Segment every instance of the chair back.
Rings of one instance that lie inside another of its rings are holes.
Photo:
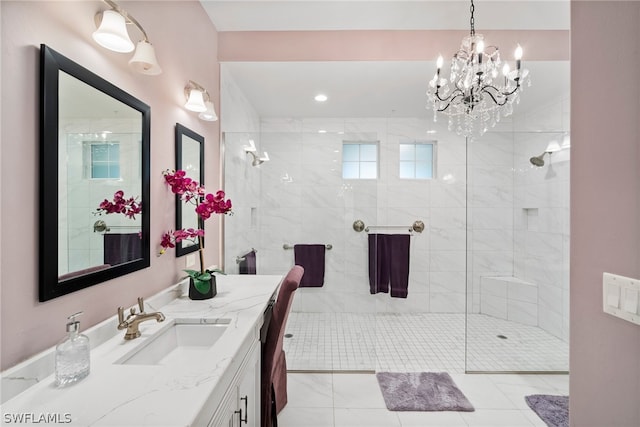
[[[282,351],[285,328],[293,298],[293,294],[298,287],[304,273],[304,269],[296,264],[287,274],[281,282],[277,299],[274,306],[271,320],[267,332],[263,354],[264,365],[271,370],[276,357]]]

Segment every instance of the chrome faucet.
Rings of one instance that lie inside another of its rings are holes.
[[[160,312],[145,313],[144,308],[144,301],[142,297],[138,297],[138,306],[141,312],[137,313],[135,307],[130,308],[130,313],[125,320],[124,317],[124,307],[118,307],[118,319],[119,323],[117,327],[118,330],[127,329],[124,338],[126,340],[134,339],[140,336],[139,324],[145,321],[155,319],[157,322],[161,322],[165,320],[165,316]]]

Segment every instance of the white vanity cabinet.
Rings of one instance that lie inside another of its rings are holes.
[[[42,414],[69,414],[69,426],[129,426],[260,427],[261,328],[265,321],[265,309],[269,308],[282,277],[275,275],[226,275],[217,277],[218,295],[210,300],[193,301],[184,296],[186,284],[178,284],[150,298],[147,305],[164,314],[165,322],[143,322],[141,337],[134,340],[124,340],[122,331],[117,330],[118,320],[115,316],[85,331],[92,343],[90,375],[72,386],[59,388],[53,386],[55,347],[1,373],[3,401],[0,408],[3,415],[33,414],[36,418]],[[153,343],[162,341],[169,351],[173,344],[176,348],[189,346],[160,338],[170,336],[168,330],[178,333],[174,325],[188,325],[215,324],[217,331],[223,330],[214,343],[197,350],[198,357],[192,357],[193,351],[176,351],[175,358],[157,363],[151,360],[134,364],[122,363],[131,359],[132,354],[155,353]],[[22,389],[14,388],[13,396],[4,397],[9,383],[21,383]],[[86,396],[94,396],[88,405]]]
[[[208,427],[259,427],[260,421],[260,342],[256,339],[252,344],[241,365],[234,377],[221,402],[208,424]]]

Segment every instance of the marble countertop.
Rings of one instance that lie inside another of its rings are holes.
[[[16,416],[30,417],[33,425],[43,425],[42,416],[68,425],[89,426],[187,426],[203,424],[203,420],[198,417],[203,409],[217,406],[242,361],[243,352],[257,339],[262,322],[262,315],[282,276],[227,275],[217,277],[218,294],[211,300],[193,301],[184,296],[176,297],[178,288],[163,292],[165,298],[149,298],[145,312],[160,311],[166,316],[165,322],[146,321],[140,324],[141,337],[128,341],[123,340],[124,332],[111,328],[115,332],[112,337],[102,337],[104,342],[91,350],[91,372],[88,377],[65,388],[57,388],[54,384],[54,375],[49,375],[1,405],[2,419],[0,423],[26,425],[14,421]],[[174,319],[205,319],[209,322],[229,322],[227,329],[205,356],[195,360],[189,359],[169,367],[160,365],[124,365],[116,362]],[[114,319],[105,322],[113,327]],[[92,336],[90,329],[86,335]]]

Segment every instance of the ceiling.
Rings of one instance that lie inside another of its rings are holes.
[[[381,62],[359,61],[309,62],[226,62],[222,64],[225,76],[229,72],[261,117],[431,117],[432,112],[425,110],[427,81],[433,76],[435,68],[435,61],[389,61]],[[469,2],[465,0],[429,1],[266,1],[220,1],[200,0],[217,29],[222,31],[360,30],[421,29],[436,30],[469,28]],[[545,1],[533,0],[481,1],[475,0],[475,25],[477,29],[499,29],[568,30],[570,25],[568,0]],[[521,97],[522,101],[513,114],[523,113],[547,102],[559,93],[568,93],[569,81],[569,63],[562,61],[528,61],[525,66],[531,71],[532,87],[527,89]],[[329,98],[326,103],[317,103],[312,98],[319,93],[325,93]]]

